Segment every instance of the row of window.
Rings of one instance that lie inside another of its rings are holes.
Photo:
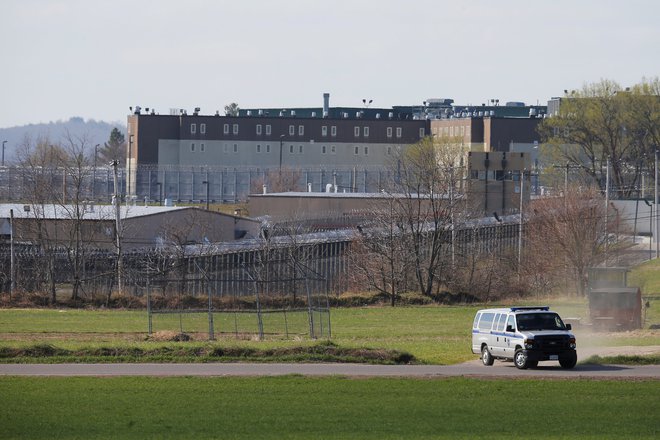
[[[354,126],[354,137],[369,137],[369,127],[367,126],[362,127],[358,126]],[[234,135],[238,135],[239,131],[239,124],[231,124],[231,133]],[[328,126],[321,126],[321,137],[328,137]],[[295,136],[296,132],[296,127],[293,125],[289,125],[289,130],[288,132],[290,136]],[[197,133],[197,123],[191,123],[190,128],[191,135]],[[256,124],[256,135],[262,135],[263,131],[262,124]],[[335,137],[337,134],[337,126],[330,126],[330,136]],[[226,135],[230,133],[230,124],[224,124],[222,133]],[[268,124],[269,125],[265,125],[265,134],[268,136],[272,134],[272,126]],[[298,136],[304,136],[304,125],[299,125],[297,130]],[[386,131],[388,139],[393,137],[393,127],[387,127]],[[206,134],[206,123],[200,123],[200,134]],[[396,138],[402,138],[402,127],[396,127]],[[425,136],[425,128],[419,128],[419,137],[422,138]]]
[[[465,137],[465,126],[446,126],[444,127],[437,127],[433,128],[433,134],[436,135],[454,136],[458,136]]]
[[[321,148],[321,154],[329,154],[336,154],[336,145],[331,145],[329,149],[324,144]],[[369,155],[369,146],[363,146],[362,151],[364,155]],[[256,153],[262,153],[262,144],[256,144]],[[265,144],[265,153],[271,153],[271,144]],[[289,146],[289,153],[294,155],[295,149],[295,145],[291,144]],[[360,155],[360,146],[354,146],[354,155]],[[192,152],[197,152],[197,147],[195,143],[191,143],[190,150]],[[199,152],[205,152],[205,143],[200,143],[199,148]],[[304,146],[299,144],[298,151],[299,155],[304,153]],[[238,153],[238,144],[233,144],[233,153]],[[387,146],[387,155],[392,155],[392,146]],[[224,144],[224,151],[225,153],[229,152],[229,148],[228,144]]]

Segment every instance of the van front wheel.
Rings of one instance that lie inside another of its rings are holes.
[[[487,347],[485,344],[482,348],[482,361],[485,366],[492,366],[494,362],[494,359]]]
[[[517,351],[516,349],[514,356],[514,360],[515,366],[519,369],[526,369],[530,366],[531,362],[530,362],[526,353],[522,349],[518,349]]]

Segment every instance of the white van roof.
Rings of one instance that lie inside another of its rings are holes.
[[[547,306],[514,306],[516,307],[501,308],[483,309],[478,311],[477,313],[491,312],[496,313],[524,312],[535,311],[549,311],[551,307]]]

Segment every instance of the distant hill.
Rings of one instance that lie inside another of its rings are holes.
[[[33,143],[40,139],[48,139],[51,143],[55,144],[63,142],[68,132],[74,138],[85,138],[92,149],[95,144],[103,145],[109,138],[112,129],[116,127],[126,136],[126,127],[125,123],[116,122],[112,123],[90,119],[86,121],[81,117],[71,117],[69,120],[4,128],[0,128],[0,142],[6,140],[5,149],[5,163],[10,162],[16,158],[16,151],[23,146],[28,138]]]

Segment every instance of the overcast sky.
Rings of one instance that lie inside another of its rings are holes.
[[[234,100],[243,108],[321,106],[323,92],[331,93],[331,106],[360,106],[363,98],[373,99],[373,107],[417,104],[428,98],[453,98],[458,104],[479,104],[492,98],[545,104],[549,98],[607,77],[627,87],[644,77],[660,76],[660,2],[656,0],[556,0],[541,2],[526,0],[411,0],[283,0],[241,1],[207,0],[0,0],[0,127],[52,121],[73,116],[124,123],[129,106],[151,107],[163,115],[171,108],[201,108],[203,114],[212,114]]]

